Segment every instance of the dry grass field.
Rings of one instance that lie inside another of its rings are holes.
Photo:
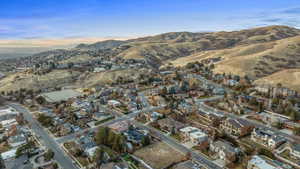
[[[134,155],[142,159],[143,160],[152,167],[156,169],[159,169],[164,168],[168,166],[173,163],[181,161],[184,157],[184,155],[173,149],[164,143],[163,142],[159,142],[157,143],[156,143],[141,149],[135,152]]]
[[[56,70],[41,76],[32,74],[33,73],[16,73],[8,76],[3,79],[0,80],[0,91],[15,91],[21,89],[19,88],[34,89],[43,88],[68,85],[72,82],[73,82],[75,77],[79,76],[80,73],[75,71],[60,70]]]

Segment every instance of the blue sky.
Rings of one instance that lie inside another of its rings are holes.
[[[92,37],[130,37],[141,36],[178,31],[206,31],[235,30],[260,26],[273,25],[286,25],[300,28],[300,4],[299,0],[1,0],[0,7],[0,39],[28,39],[51,38]]]

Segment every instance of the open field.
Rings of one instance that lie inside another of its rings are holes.
[[[157,142],[159,143],[156,143],[141,149],[135,152],[134,155],[142,159],[143,160],[152,167],[156,169],[164,168],[168,166],[173,163],[175,163],[181,161],[184,157],[184,155],[183,155],[162,142]]]

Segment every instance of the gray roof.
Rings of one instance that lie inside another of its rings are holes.
[[[52,92],[46,93],[41,94],[41,96],[45,98],[47,102],[52,103],[56,102],[65,101],[71,98],[73,98],[81,96],[82,94],[74,90],[68,89],[69,90],[64,90]]]

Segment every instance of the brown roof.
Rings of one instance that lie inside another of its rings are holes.
[[[174,127],[178,129],[183,128],[184,126],[184,124],[175,120],[171,118],[166,118],[159,120],[158,123],[161,127],[162,126]]]
[[[248,127],[249,126],[253,126],[246,120],[238,118],[240,119],[233,119],[231,118],[227,120],[231,125],[237,128]]]

